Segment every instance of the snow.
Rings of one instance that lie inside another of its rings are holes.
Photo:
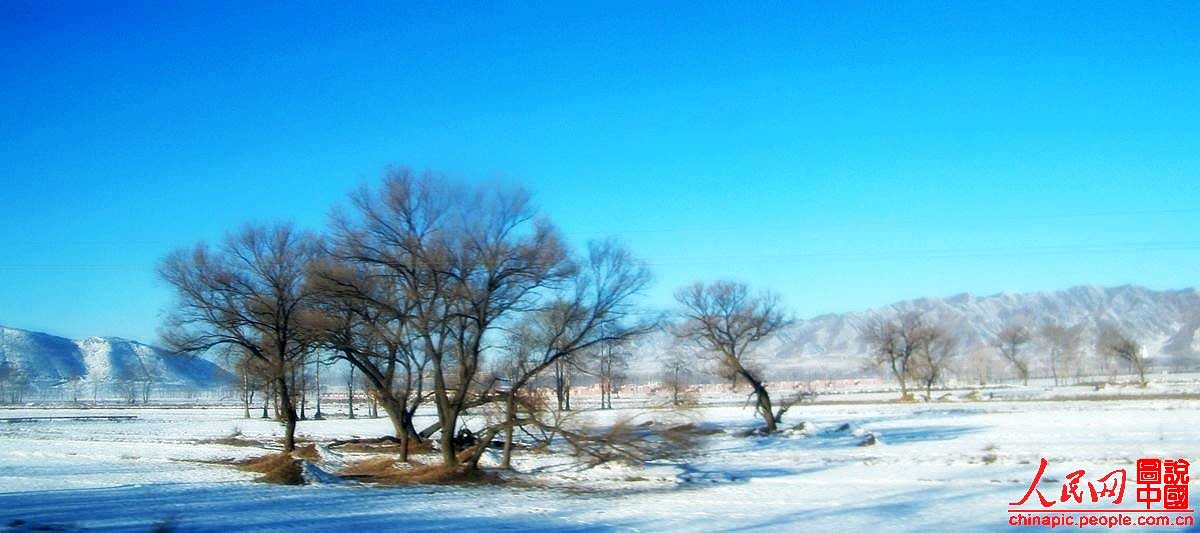
[[[1007,503],[1022,496],[1043,456],[1051,463],[1046,476],[1058,479],[1077,467],[1097,474],[1131,466],[1139,457],[1200,457],[1200,400],[1186,399],[1036,401],[1045,391],[1032,386],[986,402],[961,401],[906,404],[876,402],[867,394],[792,409],[785,423],[804,426],[769,437],[736,436],[756,426],[751,409],[729,401],[681,412],[631,407],[581,413],[596,425],[631,416],[673,424],[688,420],[718,429],[693,458],[644,466],[608,464],[590,469],[564,454],[518,454],[515,465],[521,480],[537,480],[539,488],[527,486],[370,487],[340,481],[327,473],[346,458],[323,447],[329,465],[306,468],[306,477],[319,483],[296,488],[253,483],[253,475],[207,461],[247,458],[264,453],[263,449],[204,442],[236,433],[254,441],[278,438],[281,426],[268,420],[241,418],[241,409],[0,409],[0,417],[134,415],[135,420],[64,420],[0,423],[0,524],[117,530],[144,529],[168,523],[184,530],[268,529],[317,530],[360,528],[395,529],[705,530],[750,529],[825,530],[1006,530]],[[300,423],[301,438],[322,440],[389,433],[387,419],[333,419]],[[879,438],[875,446],[858,446],[868,433]],[[417,425],[433,420],[428,412]]]

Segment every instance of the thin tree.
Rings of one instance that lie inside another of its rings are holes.
[[[305,275],[308,265],[320,251],[314,238],[285,224],[271,226],[249,226],[228,236],[219,248],[211,249],[202,242],[190,250],[179,250],[168,255],[159,266],[158,274],[174,289],[177,301],[167,320],[163,336],[168,345],[178,351],[201,352],[217,346],[230,345],[241,348],[268,368],[278,396],[285,427],[284,450],[290,453],[295,447],[295,429],[298,418],[288,377],[290,366],[308,353],[312,345],[301,323],[311,300],[306,290]]]
[[[679,349],[671,349],[666,352],[661,364],[661,370],[665,384],[671,393],[671,401],[673,406],[681,406],[686,396],[686,390],[694,361],[683,351]]]
[[[720,362],[752,387],[757,412],[764,422],[764,431],[774,433],[786,407],[775,413],[763,376],[754,370],[750,362],[753,349],[759,342],[776,332],[789,322],[784,316],[777,296],[768,291],[753,295],[745,284],[728,281],[719,281],[709,284],[699,283],[679,289],[675,296],[682,309],[683,321],[675,329],[675,336],[693,342],[705,352],[717,356]]]

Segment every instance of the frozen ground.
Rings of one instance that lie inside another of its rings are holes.
[[[134,420],[0,423],[0,527],[135,530],[168,524],[182,530],[224,530],[242,528],[302,530],[457,530],[461,529],[654,530],[1007,530],[1008,502],[1021,498],[1042,456],[1051,461],[1047,476],[1061,481],[1068,471],[1084,467],[1090,480],[1116,468],[1131,468],[1138,457],[1200,458],[1200,401],[1184,398],[1122,400],[1029,401],[1046,395],[1036,388],[1021,394],[1008,388],[991,401],[946,401],[927,404],[829,403],[794,408],[787,417],[788,424],[805,423],[805,429],[771,437],[741,437],[736,434],[755,425],[750,408],[733,405],[701,407],[683,415],[706,427],[724,430],[708,437],[701,451],[689,460],[648,466],[583,468],[566,456],[523,455],[516,468],[554,488],[474,487],[419,487],[387,488],[334,484],[287,487],[254,483],[250,474],[200,461],[246,457],[263,453],[262,449],[202,443],[238,430],[249,438],[265,438],[280,432],[279,425],[259,419],[243,419],[238,408],[105,410],[25,409],[0,410],[0,417],[120,414],[136,416]],[[316,440],[387,433],[386,419],[302,421],[299,433]],[[588,414],[601,424],[623,415],[679,420],[679,414],[628,409]],[[875,446],[857,446],[869,432],[879,439]]]

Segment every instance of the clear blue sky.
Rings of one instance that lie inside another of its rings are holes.
[[[1163,289],[1195,286],[1200,268],[1200,9],[1190,2],[946,2],[831,2],[809,4],[553,2],[506,7],[428,4],[335,8],[338,3],[262,6],[265,2],[7,2],[0,2],[0,324],[78,336],[97,334],[153,339],[169,294],[152,272],[158,259],[173,248],[215,238],[246,220],[290,219],[316,230],[352,186],[376,179],[389,163],[442,171],[467,179],[504,177],[523,183],[574,242],[616,233],[653,265],[657,280],[647,303],[667,307],[674,288],[696,279],[733,278],[779,290],[798,317],[868,308],[905,298],[1132,283]]]

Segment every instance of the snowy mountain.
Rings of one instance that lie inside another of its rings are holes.
[[[0,364],[6,363],[24,372],[34,382],[55,383],[79,378],[92,383],[110,383],[126,381],[151,382],[156,384],[204,387],[229,383],[233,378],[228,372],[209,361],[191,355],[176,353],[130,340],[112,337],[92,337],[80,340],[72,340],[47,334],[0,326]]]
[[[796,321],[771,339],[764,341],[758,356],[774,366],[804,373],[847,375],[860,370],[870,351],[860,338],[860,327],[873,317],[891,317],[911,311],[924,313],[929,320],[949,327],[960,337],[967,350],[989,345],[999,330],[1010,321],[1016,320],[1035,325],[1051,320],[1067,326],[1080,325],[1084,328],[1083,351],[1092,353],[1097,332],[1105,325],[1115,325],[1142,343],[1146,354],[1159,366],[1182,361],[1196,361],[1200,351],[1200,292],[1192,289],[1158,291],[1136,286],[1105,287],[1080,286],[1060,291],[1024,293],[1001,293],[988,296],[961,294],[945,298],[924,298],[904,301],[860,312],[824,315]],[[641,340],[632,350],[637,355],[631,369],[637,373],[653,372],[658,355],[673,348],[674,340],[665,332]]]

